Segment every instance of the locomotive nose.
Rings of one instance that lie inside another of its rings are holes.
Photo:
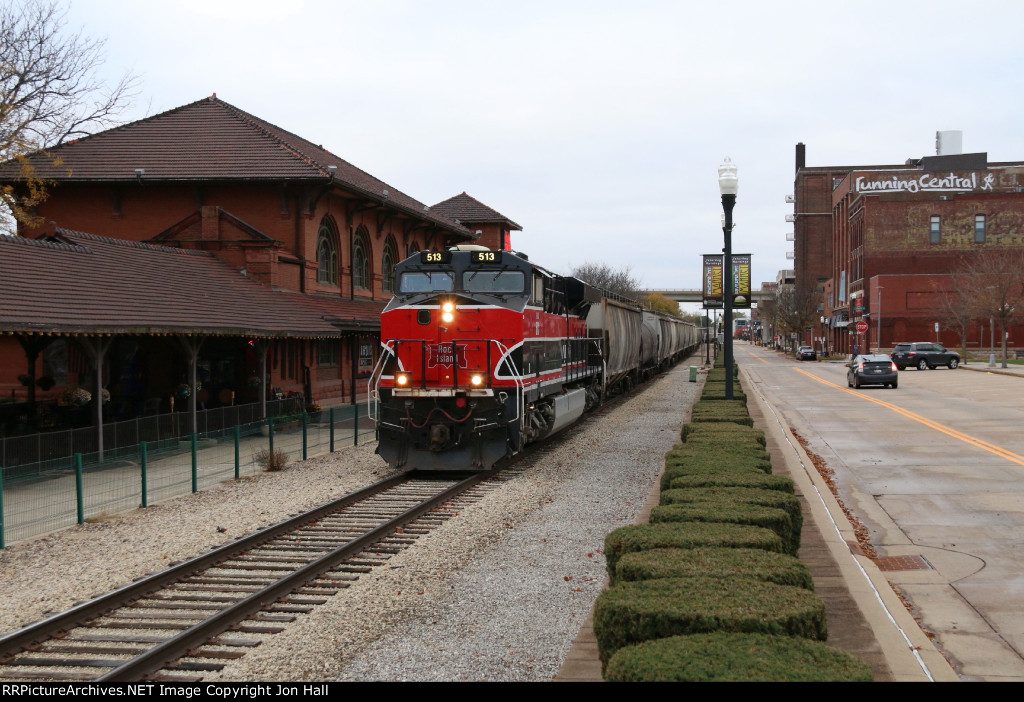
[[[444,424],[439,423],[431,426],[429,432],[429,448],[433,451],[441,451],[449,443],[451,436],[451,432],[448,426]]]

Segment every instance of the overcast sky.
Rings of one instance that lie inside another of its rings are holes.
[[[795,144],[806,143],[808,166],[890,164],[933,154],[936,130],[963,130],[964,152],[988,151],[990,161],[1024,160],[1021,28],[1024,4],[1013,0],[979,3],[901,0],[846,2],[751,1],[705,2],[534,0],[161,0],[70,0],[69,26],[106,39],[107,68],[112,76],[130,69],[142,78],[130,120],[182,106],[211,94],[316,143],[427,205],[464,191],[522,225],[512,244],[557,273],[588,261],[629,266],[645,288],[699,288],[701,255],[722,249],[717,167],[727,155],[738,165],[740,178],[733,251],[753,254],[754,286],[790,267],[786,195],[792,193]]]

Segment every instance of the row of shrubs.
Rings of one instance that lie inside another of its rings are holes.
[[[827,629],[824,603],[814,594],[810,572],[798,558],[803,515],[791,479],[773,475],[763,432],[753,427],[734,366],[734,399],[725,399],[726,370],[718,365],[709,371],[703,391],[676,445],[666,454],[659,506],[653,508],[649,523],[621,528],[606,536],[605,551],[611,587],[600,595],[594,610],[594,624],[605,680],[621,682],[665,681],[872,681],[871,668],[849,654],[826,646]]]

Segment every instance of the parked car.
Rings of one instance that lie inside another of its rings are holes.
[[[948,350],[939,344],[930,342],[902,342],[895,345],[892,355],[892,359],[900,371],[908,367],[915,367],[920,370],[933,369],[939,366],[946,366],[951,369],[956,369],[960,362],[960,356],[957,352]]]
[[[817,360],[817,356],[813,347],[807,346],[799,346],[795,355],[798,360]]]
[[[877,385],[890,386],[894,389],[898,387],[898,368],[890,356],[883,354],[866,354],[856,356],[848,365],[848,386],[858,388],[864,385]]]

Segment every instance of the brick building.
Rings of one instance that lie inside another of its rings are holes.
[[[411,253],[479,240],[506,242],[518,225],[464,193],[431,208],[313,143],[212,96],[181,107],[62,145],[31,159],[37,175],[50,183],[50,195],[35,212],[47,223],[42,230],[18,229],[23,238],[42,236],[53,242],[54,227],[153,246],[203,251],[297,308],[323,321],[314,334],[308,327],[299,334],[287,323],[265,328],[243,323],[198,346],[199,368],[220,376],[209,381],[242,392],[253,369],[251,342],[254,335],[264,341],[269,384],[276,392],[326,403],[353,402],[366,391],[365,382],[379,351],[379,314],[394,288],[394,265]],[[25,343],[31,328],[14,329],[13,315],[0,312],[0,397],[24,399],[27,391],[18,378],[27,368]],[[147,393],[163,393],[163,385],[178,381],[184,367],[182,344],[172,338],[182,330],[162,330],[153,298],[146,299],[156,337],[165,333],[168,380],[151,379]],[[104,373],[113,373],[109,362],[141,346],[131,333],[117,338]],[[0,165],[0,182],[23,188],[16,163]],[[67,384],[88,380],[89,367],[72,359],[71,367],[82,366],[82,372],[67,374]],[[41,328],[46,328],[45,316],[61,317],[40,295]],[[237,305],[211,293],[209,304]],[[57,285],[65,272],[51,271]],[[74,336],[74,330],[66,328],[55,333]],[[176,294],[173,284],[167,288],[168,299]],[[150,350],[157,341],[150,339],[142,347]],[[81,355],[71,343],[71,357]]]
[[[958,333],[946,322],[942,301],[952,291],[953,275],[961,264],[981,251],[1024,249],[1024,162],[988,163],[987,154],[945,154],[910,160],[901,165],[822,167],[806,167],[803,144],[797,146],[794,204],[796,286],[820,290],[827,346],[842,354],[870,348],[891,349],[896,342],[932,340],[953,347],[961,345]],[[983,345],[980,322],[967,332],[968,347]],[[1024,342],[1024,329],[1010,330],[1010,344]],[[856,321],[869,322],[869,333],[860,335],[853,331]]]
[[[474,231],[478,238],[475,243],[493,250],[512,250],[511,231],[523,229],[517,224],[464,192],[435,205],[431,209],[434,213],[442,215]]]

